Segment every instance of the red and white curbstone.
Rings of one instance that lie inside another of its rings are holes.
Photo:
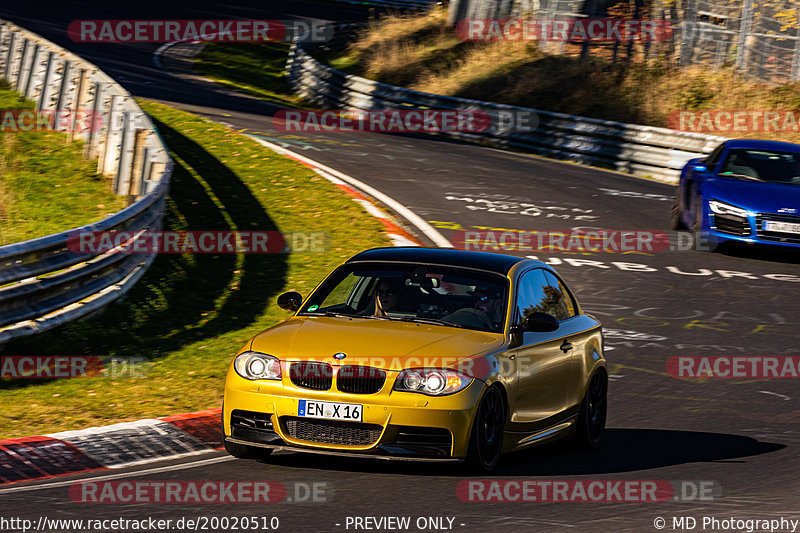
[[[197,412],[175,415],[154,419],[147,419],[73,431],[68,431],[44,435],[0,440],[0,485],[98,470],[114,469],[161,460],[209,452],[222,447],[221,424],[221,407]]]

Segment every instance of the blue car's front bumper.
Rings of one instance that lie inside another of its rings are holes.
[[[764,221],[788,222],[794,224],[800,224],[800,216],[790,216],[774,213],[748,213],[747,219],[730,215],[717,215],[713,213],[706,213],[704,228],[706,239],[713,243],[734,242],[753,244],[774,245],[800,248],[800,233],[791,233],[768,231],[764,226]]]

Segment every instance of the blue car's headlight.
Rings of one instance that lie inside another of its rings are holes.
[[[273,380],[281,380],[282,376],[280,362],[276,357],[258,352],[248,351],[240,354],[234,359],[234,368],[239,375],[245,379],[254,380],[264,379]]]
[[[731,215],[746,218],[748,214],[747,210],[739,207],[716,200],[709,200],[709,207],[712,212],[719,215]]]

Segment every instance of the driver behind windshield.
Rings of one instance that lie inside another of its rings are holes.
[[[465,307],[443,317],[441,319],[477,329],[496,331],[502,326],[504,310],[502,292],[496,285],[479,285],[467,293],[472,296],[472,307]]]
[[[403,279],[382,278],[379,282],[375,292],[375,300],[374,315],[379,316],[386,316],[386,311],[394,311],[398,310],[400,297],[403,287]]]

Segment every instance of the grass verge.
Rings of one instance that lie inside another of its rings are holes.
[[[110,179],[96,173],[97,162],[84,159],[82,155],[83,142],[67,143],[67,134],[62,132],[15,132],[8,129],[0,132],[0,246],[44,236],[100,220],[125,207],[125,198],[112,195]],[[0,110],[33,109],[33,103],[26,101],[6,85],[0,85]]]
[[[30,380],[0,381],[0,404],[4,405],[0,425],[0,438],[72,429],[209,408],[220,405],[224,376],[233,354],[254,334],[288,316],[274,304],[276,295],[291,288],[307,294],[332,267],[363,248],[390,244],[379,223],[336,187],[302,165],[270,151],[246,137],[220,125],[161,104],[143,101],[142,108],[152,115],[176,162],[165,220],[165,230],[238,230],[325,231],[331,247],[324,253],[197,255],[162,254],[125,299],[94,317],[7,345],[2,355],[61,355],[111,357],[145,357],[150,361],[137,367],[143,378],[115,378],[106,374],[96,377],[38,382]]]
[[[261,98],[284,107],[299,107],[303,100],[294,94],[285,77],[285,67],[290,47],[289,43],[208,43],[195,59],[194,65],[195,71],[219,84],[240,92]]]

